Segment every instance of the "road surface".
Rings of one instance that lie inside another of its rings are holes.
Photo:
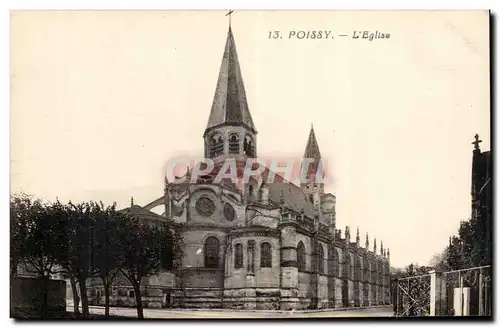
[[[144,309],[144,316],[148,319],[200,319],[204,318],[208,319],[213,318],[219,319],[232,318],[242,319],[265,318],[321,318],[344,317],[389,317],[393,316],[392,306],[384,306],[382,307],[342,310],[324,311],[319,310],[317,311],[252,311],[239,310],[235,311],[216,309],[211,310],[207,309],[193,310],[195,309]],[[137,313],[135,308],[124,308],[112,307],[110,310],[110,315],[115,316],[137,318]],[[90,306],[90,314],[104,315],[104,307]],[[72,312],[73,308],[68,305],[67,310]]]

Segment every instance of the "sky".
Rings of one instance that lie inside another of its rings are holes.
[[[232,26],[250,110],[258,132],[257,147],[260,157],[302,157],[312,123],[332,179],[324,190],[337,196],[337,228],[354,230],[359,227],[363,246],[366,233],[391,250],[391,266],[401,267],[413,262],[425,264],[448,244],[448,239],[470,215],[470,184],[473,135],[480,134],[482,150],[490,150],[489,32],[487,12],[359,12],[237,11],[232,16]],[[109,205],[116,200],[119,207],[129,206],[132,195],[136,204],[145,205],[163,194],[163,165],[173,156],[203,156],[203,133],[209,116],[228,29],[228,20],[224,12],[73,11],[69,12],[12,12],[11,20],[11,193],[23,191],[48,200],[101,200]],[[349,35],[332,39],[288,39],[290,31],[314,31]],[[390,33],[390,39],[351,39],[353,31]],[[269,31],[280,31],[283,39],[269,39]]]

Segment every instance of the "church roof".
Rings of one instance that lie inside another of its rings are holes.
[[[127,213],[139,219],[140,220],[146,219],[147,220],[157,220],[166,221],[166,218],[161,216],[142,207],[138,205],[133,205],[130,207],[126,208],[122,210],[124,213]]]
[[[269,190],[269,199],[276,204],[280,204],[280,201],[283,197],[284,203],[284,207],[300,213],[303,208],[304,214],[311,218],[313,218],[315,214],[314,206],[302,189],[298,186],[288,181],[278,173],[274,173],[274,178],[272,183],[266,183]],[[257,180],[268,181],[268,177],[271,172],[271,170],[266,166],[259,179],[253,176],[249,180]],[[189,188],[189,185],[194,184],[198,184],[198,182],[189,183],[174,185],[178,189],[177,192],[181,193]],[[165,196],[162,196],[144,207],[148,208],[157,206],[163,202]],[[220,184],[225,186],[223,188],[231,188],[233,185],[229,178],[222,180]],[[141,213],[149,212],[154,216],[158,215],[143,208],[139,209],[135,209]],[[211,174],[215,177],[217,174],[220,166],[216,166]],[[182,212],[180,208],[178,212]],[[134,205],[135,208],[138,205]]]
[[[312,158],[316,160],[320,160],[321,159],[321,155],[314,131],[313,127],[311,126],[310,134],[309,135],[304,154],[304,158]]]
[[[229,27],[226,44],[223,56],[211,111],[205,133],[210,129],[225,124],[242,124],[251,130],[256,134],[256,130],[248,107],[244,85],[237,54],[235,43],[231,27]]]
[[[304,209],[304,214],[312,218],[313,218],[315,214],[314,207],[312,203],[307,197],[301,188],[291,183],[271,183],[267,185],[269,190],[269,199],[274,202],[279,203],[283,194],[284,203],[284,207],[292,210],[299,213]]]

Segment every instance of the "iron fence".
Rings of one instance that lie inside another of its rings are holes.
[[[400,317],[417,316],[492,316],[492,274],[491,265],[444,272],[435,272],[428,274],[395,279],[392,286],[394,310],[396,316]]]
[[[426,316],[430,315],[431,274],[425,274],[423,275],[401,278],[397,280],[395,288],[396,298],[395,315],[400,317],[413,316]]]
[[[491,316],[492,308],[492,290],[491,265],[445,272],[441,275],[441,294],[438,300],[438,314],[446,316]]]

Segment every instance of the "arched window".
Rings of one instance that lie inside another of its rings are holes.
[[[374,285],[376,283],[378,278],[377,275],[378,270],[377,267],[377,263],[375,260],[371,265],[372,274],[371,277],[371,281]]]
[[[234,268],[237,269],[239,269],[243,267],[243,248],[242,244],[239,243],[235,245],[234,264]]]
[[[330,260],[329,261],[330,266],[331,264],[332,269],[332,273],[335,277],[339,277],[340,279],[339,272],[339,256],[336,248],[332,246],[332,250],[330,255],[329,256]]]
[[[297,247],[297,258],[298,270],[301,271],[305,271],[306,269],[306,256],[304,244],[300,241]]]
[[[251,137],[247,135],[248,136],[245,136],[243,147],[244,152],[247,156],[251,157],[255,156],[255,147],[253,141]]]
[[[370,278],[371,274],[370,270],[370,266],[367,258],[365,254],[363,257],[363,281],[366,282],[370,282]]]
[[[316,256],[317,254],[318,271],[320,274],[324,274],[324,252],[323,247],[320,243],[317,248]]]
[[[381,286],[383,283],[383,265],[381,261],[379,261],[378,266],[378,282]]]
[[[271,244],[267,242],[263,242],[260,247],[261,255],[261,267],[272,267],[272,249]]]
[[[350,272],[351,266],[350,261],[350,257],[347,251],[344,255],[344,260],[342,274],[343,272],[343,278],[345,279],[349,279],[351,274]]]
[[[223,154],[224,150],[224,141],[222,136],[218,133],[212,135],[209,141],[209,153],[210,157],[216,157],[219,155]]]
[[[206,239],[204,247],[205,265],[206,268],[218,268],[219,264],[219,250],[220,244],[219,240],[215,237],[210,237]]]
[[[349,253],[350,261],[350,269],[349,267],[350,273],[349,278],[350,280],[354,280],[355,278],[355,269],[354,271],[355,262],[354,257],[352,253]]]
[[[237,134],[231,134],[229,138],[229,153],[232,154],[238,154],[239,152],[239,138]]]
[[[354,254],[354,279],[357,281],[362,281],[363,274],[362,271],[362,264],[359,256],[357,255],[359,254]]]

